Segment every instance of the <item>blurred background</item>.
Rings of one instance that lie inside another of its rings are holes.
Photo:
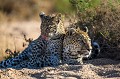
[[[117,56],[115,55],[120,55],[119,51],[120,53],[120,0],[0,0],[0,60],[6,59],[4,58],[7,56],[9,56],[10,51],[5,51],[9,49],[10,49],[12,53],[21,51],[25,49],[25,47],[30,43],[26,41],[25,38],[29,40],[30,39],[36,39],[40,34],[40,22],[39,13],[42,11],[46,13],[46,14],[61,13],[65,15],[65,26],[66,26],[71,23],[75,24],[79,26],[86,26],[88,27],[90,31],[89,34],[91,38],[91,39],[96,41],[100,44],[101,48],[101,53],[100,57],[106,57],[113,58]],[[119,59],[119,56],[118,58],[115,59]],[[103,54],[104,52],[104,56]]]
[[[53,13],[59,12],[66,13],[72,13],[73,11],[73,9],[70,3],[69,4],[69,0],[59,0],[61,1],[55,0],[16,0],[18,1],[14,0],[0,0],[0,20],[7,20],[11,21],[12,20],[30,20],[32,19],[39,20],[38,14],[42,11],[43,11],[48,14]]]
[[[18,1],[14,0],[0,0],[0,16],[3,21],[5,17],[5,21],[7,18],[9,21],[12,20],[26,20],[35,19],[39,18],[38,15],[40,11],[44,11],[48,13],[49,12],[50,12],[51,7],[52,9],[53,3],[49,0],[16,0]]]
[[[70,2],[69,4],[69,0],[59,0],[61,1],[55,0],[0,0],[0,60],[2,60],[6,57],[10,57],[8,56],[12,53],[15,53],[21,51],[25,49],[29,43],[24,39],[33,39],[33,40],[37,38],[40,34],[40,22],[39,13],[42,11],[46,13],[47,14],[57,13],[60,12],[64,14],[67,13],[71,12],[72,14],[72,8]]]

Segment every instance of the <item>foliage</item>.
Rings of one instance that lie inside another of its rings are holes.
[[[74,9],[76,8],[72,7],[72,6],[69,2],[69,0],[58,0],[60,1],[56,1],[56,3],[54,7],[55,11],[58,12],[68,14],[72,14],[76,11]]]
[[[120,4],[119,0],[104,0],[106,1],[100,0],[100,2],[97,0],[70,0],[70,1],[76,8],[77,12],[76,14],[79,19],[77,23],[80,25],[78,26],[86,26],[88,27],[90,31],[89,30],[89,34],[93,41],[97,41],[100,44],[101,48],[101,57],[105,57],[114,58],[116,54],[117,57],[117,55],[120,51]]]
[[[73,6],[77,8],[76,10],[80,11],[78,12],[83,12],[91,8],[93,8],[99,5],[100,4],[100,0],[70,0],[70,3],[74,5]]]

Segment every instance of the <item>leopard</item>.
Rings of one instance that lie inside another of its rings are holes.
[[[91,40],[87,32],[80,30],[80,28],[73,28],[71,27],[67,29],[66,32],[65,37],[64,35],[63,46],[62,60],[63,64],[73,64],[71,65],[83,64],[83,60],[84,58],[88,58],[88,59],[92,57],[90,57],[92,53],[92,49]]]
[[[56,33],[51,33],[50,36],[51,34],[51,38],[48,42],[48,46],[46,50],[45,60],[47,61],[44,62],[45,66],[57,66],[61,64],[62,64],[61,58],[62,58],[63,43],[64,35],[66,34],[64,25],[63,21],[63,17],[65,16],[62,15],[58,16],[62,18],[61,19],[56,31]],[[45,62],[48,61],[50,62]]]
[[[60,51],[61,53],[62,42],[64,35],[64,30],[62,21],[61,20],[61,14],[56,15],[52,16],[54,15],[45,15],[44,11],[43,13],[42,11],[40,14],[41,21],[41,25],[40,27],[41,31],[41,35],[36,39],[31,42],[30,43],[27,48],[23,51],[17,56],[16,57],[5,60],[4,59],[1,63],[0,61],[0,68],[26,68],[24,67],[31,68],[39,68],[47,66],[55,66],[59,64],[60,62],[60,58],[59,58],[61,54]],[[59,30],[56,29],[62,29],[63,31]]]
[[[82,58],[82,61],[85,60],[83,61],[90,60],[94,59],[99,58],[100,52],[100,46],[98,42],[98,41],[93,39],[94,37],[95,36],[90,33],[92,32],[90,28],[87,27],[90,27],[86,25],[81,23],[82,22],[78,21],[74,23],[73,22],[70,24],[69,25],[66,29],[66,31],[70,30],[72,28],[73,29],[74,27],[74,30],[77,29],[83,33],[80,33],[84,35],[88,37],[86,38],[89,38],[90,41],[88,42],[91,43],[92,49],[90,52],[91,53],[87,56]],[[89,30],[90,30],[90,31],[89,32]],[[72,37],[72,36],[71,35],[71,37]]]

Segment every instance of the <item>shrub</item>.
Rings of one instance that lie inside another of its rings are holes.
[[[86,26],[88,27],[90,31],[89,34],[92,39],[92,41],[96,41],[100,44],[101,50],[101,55],[100,53],[99,57],[106,57],[111,58],[120,59],[120,55],[119,54],[120,50],[120,0],[105,0],[107,1],[100,0],[100,3],[98,0],[70,0],[70,2],[75,6],[72,6],[78,8],[76,9],[77,11],[76,16],[77,14],[78,20],[77,25],[82,26]],[[93,2],[95,1],[95,3]],[[119,57],[117,56],[119,55]],[[82,4],[84,5],[81,5]]]
[[[70,14],[68,15],[73,14],[75,13],[75,11],[74,9],[76,8],[72,7],[72,6],[69,2],[69,0],[58,0],[60,1],[55,0],[57,1],[54,3],[56,3],[54,7],[55,11],[58,12],[66,14]]]

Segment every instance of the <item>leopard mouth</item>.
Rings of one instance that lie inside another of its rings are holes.
[[[84,57],[88,57],[91,53],[92,50],[90,48],[89,50],[85,50],[77,51],[79,53],[80,51],[80,55]]]
[[[71,52],[70,55],[70,57],[75,59],[85,57],[89,57],[90,53],[91,55],[91,49],[90,51],[86,50],[83,50],[79,51],[68,51]]]

